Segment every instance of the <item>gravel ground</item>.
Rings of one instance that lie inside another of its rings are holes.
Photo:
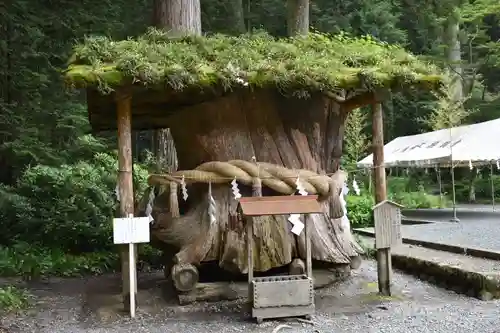
[[[1,325],[11,333],[27,333],[31,332],[50,333],[138,333],[142,332],[159,333],[251,332],[258,333],[271,332],[280,325],[287,325],[291,328],[284,328],[279,332],[308,332],[329,333],[338,332],[389,333],[438,332],[469,333],[473,331],[484,333],[500,333],[500,302],[493,301],[484,302],[443,290],[408,276],[395,272],[393,279],[393,298],[383,299],[376,295],[377,281],[375,263],[367,261],[349,280],[319,291],[316,295],[317,313],[314,317],[313,325],[295,320],[267,321],[260,325],[248,320],[248,314],[244,313],[242,301],[180,306],[160,296],[162,291],[157,280],[148,287],[141,286],[140,294],[147,293],[146,297],[152,301],[139,309],[138,318],[132,321],[123,316],[108,320],[97,320],[95,313],[101,304],[88,295],[90,286],[99,285],[102,289],[96,290],[106,299],[112,298],[108,284],[113,281],[106,277],[96,278],[91,285],[85,280],[66,280],[50,283],[43,288],[39,287],[31,291],[38,296],[37,305],[27,313],[2,318]]]
[[[448,244],[452,245],[465,246],[500,251],[500,237],[497,236],[500,234],[500,214],[498,219],[491,218],[485,219],[474,219],[462,218],[460,223],[448,222],[438,222],[430,224],[408,225],[402,225],[402,235],[407,238]]]

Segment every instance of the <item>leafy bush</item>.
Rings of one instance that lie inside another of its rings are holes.
[[[113,155],[99,153],[91,160],[57,167],[40,165],[26,170],[15,186],[0,186],[0,244],[0,276],[20,276],[32,278],[49,275],[64,276],[76,276],[86,274],[98,274],[119,268],[118,254],[112,243],[112,227],[111,220],[118,206],[115,194],[117,175],[117,159]],[[138,196],[142,194],[146,183],[147,172],[140,166],[134,166],[134,187]],[[145,250],[141,248],[141,258],[154,259],[154,253],[149,250]]]
[[[392,193],[405,192],[411,191],[411,189],[412,183],[411,183],[409,178],[397,177],[388,177],[387,180],[387,186],[388,192]]]
[[[398,192],[389,194],[389,199],[402,205],[406,208],[412,209],[425,208],[440,208],[446,206],[446,200],[443,196],[443,203],[438,195],[427,194],[424,190],[414,192]]]
[[[372,208],[374,204],[374,200],[372,196],[366,195],[357,196],[353,195],[348,195],[346,199],[347,207],[347,213],[352,228],[356,228],[367,227],[374,224],[373,223]]]
[[[373,226],[373,220],[372,209],[374,205],[374,200],[372,196],[367,194],[363,194],[359,196],[349,195],[346,197],[348,216],[352,228],[359,228]],[[419,191],[411,192],[402,191],[403,183],[399,182],[393,187],[402,190],[397,192],[389,193],[388,196],[389,199],[402,205],[406,208],[410,208],[414,209],[419,208],[439,208],[441,204],[440,196],[428,194],[421,187]],[[448,201],[444,196],[443,199],[443,206],[447,205]]]
[[[492,194],[491,181],[489,174],[486,176],[480,176],[474,181],[474,186],[476,201],[484,201],[488,202],[491,201]],[[469,198],[470,180],[465,180],[457,181],[455,184],[456,199],[460,202],[469,202]],[[493,175],[493,181],[495,194],[495,198],[500,198],[500,176],[496,175]],[[447,191],[451,192],[451,183],[447,187]]]
[[[78,255],[67,254],[61,250],[43,248],[24,243],[18,243],[10,247],[0,247],[0,276],[21,276],[28,279],[35,279],[44,276],[78,276],[86,274],[97,275],[118,268],[118,254],[114,252],[109,252],[101,253],[97,252]]]
[[[32,297],[27,291],[10,286],[0,287],[0,312],[4,312],[8,311],[19,310],[27,307],[29,304]]]
[[[46,247],[52,247],[73,253],[106,250],[112,246],[112,226],[110,222],[117,207],[115,192],[117,173],[117,161],[114,156],[107,154],[98,154],[90,161],[56,167],[40,165],[27,169],[15,187],[6,187],[0,188],[0,207],[2,216],[2,229],[6,231],[3,235],[3,244],[13,240],[41,244]],[[138,195],[143,192],[142,188],[146,183],[147,172],[140,167],[135,166],[134,173],[136,184],[135,188]]]

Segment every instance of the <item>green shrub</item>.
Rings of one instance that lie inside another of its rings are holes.
[[[58,249],[50,248],[43,248],[35,245],[31,245],[24,242],[20,242],[8,247],[0,246],[0,276],[9,276],[7,277],[19,276],[29,280],[47,276],[74,277],[86,275],[96,275],[119,270],[120,264],[118,248],[105,252],[101,252],[85,253],[77,255],[68,254]],[[158,250],[153,248],[148,244],[142,244],[138,246],[138,268],[142,268],[146,263],[148,267],[155,269],[161,268],[162,262],[162,253]]]
[[[392,193],[405,192],[411,191],[411,185],[412,185],[409,178],[397,177],[388,177],[387,180],[387,190]]]
[[[352,228],[356,228],[367,227],[373,225],[372,210],[374,203],[373,196],[363,195],[358,196],[354,195],[349,195],[346,197],[347,209],[347,214]]]
[[[114,270],[118,268],[118,256],[117,252],[106,252],[102,253],[98,252],[75,255],[67,254],[61,250],[43,248],[25,243],[18,243],[10,247],[0,247],[0,276],[21,276],[28,279],[38,278],[44,276],[77,276],[90,274],[95,275]]]
[[[0,287],[0,312],[5,312],[24,309],[29,306],[32,295],[27,292],[27,291],[10,286]]]
[[[117,207],[115,192],[117,181],[117,161],[115,157],[108,154],[97,154],[92,161],[54,167],[41,165],[27,169],[15,187],[6,187],[0,188],[0,206],[2,216],[3,244],[8,244],[9,241],[25,241],[33,244],[37,243],[47,247],[52,247],[73,253],[108,250],[112,244],[112,227],[111,220]],[[146,183],[147,172],[139,166],[134,166],[135,186],[136,193],[140,196]]]
[[[353,195],[348,195],[346,199],[348,215],[352,228],[359,228],[373,226],[373,218],[372,209],[374,205],[374,200],[372,196],[367,194],[363,194],[359,196]],[[402,205],[406,208],[412,209],[421,208],[437,208],[441,207],[441,200],[439,196],[425,193],[425,192],[421,186],[419,191],[410,192],[401,191],[388,194],[388,199]],[[448,205],[448,200],[443,196],[443,206]],[[403,186],[400,182],[399,185],[394,187]]]
[[[446,200],[443,196],[443,204],[441,204],[441,200],[439,195],[432,195],[426,193],[422,190],[414,192],[404,192],[390,193],[388,197],[390,200],[398,203],[409,209],[428,208],[439,208],[446,205]]]

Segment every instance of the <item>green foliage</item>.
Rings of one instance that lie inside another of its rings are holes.
[[[367,125],[367,113],[360,109],[355,109],[350,112],[347,118],[345,125],[344,148],[345,159],[347,163],[347,168],[350,169],[357,164],[355,163],[360,160],[365,152],[369,144],[367,135],[365,133],[365,128]]]
[[[482,23],[485,17],[492,15],[498,15],[500,12],[500,3],[495,0],[475,0],[466,2],[461,8],[461,16],[464,22],[471,22]]]
[[[30,305],[30,301],[33,296],[25,290],[21,289],[11,286],[7,286],[5,287],[0,287],[0,313],[5,312],[3,313],[18,310],[22,310]]]
[[[373,196],[369,195],[360,195],[362,196],[349,195],[346,199],[347,206],[348,216],[352,228],[358,228],[365,227],[373,225],[373,219],[372,208],[374,205],[374,201]]]
[[[422,190],[415,192],[407,192],[409,193],[402,192],[392,193],[389,195],[389,199],[402,205],[406,208],[418,209],[419,208],[439,208],[444,207],[446,203],[445,202],[442,206],[439,195],[433,195],[429,194]]]
[[[491,180],[489,174],[487,175],[481,176],[475,179],[474,184],[474,188],[476,200],[478,202],[490,203],[492,199],[492,193]],[[458,202],[469,203],[469,193],[471,185],[470,180],[461,180],[456,182],[455,187],[456,195],[456,199]],[[496,199],[500,199],[500,176],[494,175],[493,177],[495,196]],[[451,185],[447,186],[447,191],[451,191]]]
[[[456,88],[450,76],[446,76],[444,80],[443,96],[438,97],[437,102],[434,109],[426,120],[429,127],[433,130],[438,130],[462,125],[464,120],[474,112],[474,109],[468,109],[463,106],[467,98],[463,98],[458,100],[453,96],[456,92]],[[462,85],[461,81],[457,84]]]
[[[108,249],[112,243],[111,234],[111,219],[117,206],[114,190],[116,186],[117,172],[117,159],[109,154],[97,154],[92,160],[54,167],[39,165],[28,169],[14,187],[0,189],[0,215],[3,215],[5,232],[1,235],[4,243],[14,240],[18,240],[41,244],[50,247],[54,245],[63,250],[76,253]],[[137,165],[134,169],[136,194],[142,193],[146,182],[147,172]]]
[[[63,250],[57,249],[50,249],[32,245],[24,242],[20,242],[8,247],[0,247],[0,276],[20,276],[27,279],[34,279],[46,276],[80,276],[86,274],[96,275],[113,270],[117,268],[118,257],[117,253],[109,252],[102,253],[96,252],[78,255],[67,254]]]
[[[176,90],[220,85],[226,88],[240,86],[244,80],[254,87],[276,86],[282,89],[322,91],[336,91],[340,89],[371,89],[383,87],[404,87],[414,85],[424,85],[431,89],[440,86],[441,74],[438,68],[406,52],[403,48],[376,41],[369,36],[356,38],[344,35],[328,36],[316,33],[305,37],[296,37],[288,39],[276,39],[265,33],[257,33],[235,37],[220,35],[205,37],[191,36],[173,39],[163,32],[151,28],[148,33],[138,38],[118,42],[106,37],[89,37],[76,48],[65,77],[71,82],[98,86],[103,90],[133,82],[137,84],[150,85],[165,84]]]
[[[17,242],[8,247],[0,246],[0,276],[15,277],[21,277],[27,280],[35,280],[40,278],[49,276],[70,277],[77,277],[87,275],[98,275],[119,270],[120,266],[118,250],[112,250],[97,252],[74,254],[69,254],[57,248],[48,248],[30,244],[25,242]],[[161,260],[162,255],[160,251],[147,244],[138,245],[138,266],[140,270],[145,265],[153,268],[158,269],[164,264]]]
[[[500,61],[498,2],[489,0],[459,1],[375,0],[311,1],[311,26],[325,33],[340,34],[343,30],[348,34],[331,37],[313,34],[310,39],[280,40],[262,34],[230,38],[218,36],[171,41],[154,31],[141,37],[111,44],[111,40],[121,40],[144,33],[151,17],[151,1],[87,0],[70,6],[64,1],[34,2],[11,0],[0,15],[0,100],[0,274],[27,276],[96,274],[117,267],[117,256],[110,246],[110,220],[115,212],[116,160],[108,153],[116,147],[115,133],[106,134],[110,139],[90,135],[84,95],[65,90],[60,72],[73,52],[74,41],[81,44],[74,59],[96,68],[74,67],[74,75],[81,69],[92,80],[99,78],[106,89],[106,78],[121,81],[121,74],[138,79],[140,84],[162,81],[167,68],[168,83],[179,90],[201,81],[205,85],[222,84],[227,88],[239,85],[238,77],[255,86],[273,85],[297,90],[333,90],[337,87],[358,87],[358,83],[367,83],[366,90],[395,79],[396,87],[416,78],[415,74],[433,74],[437,64],[444,67],[446,63],[442,47],[446,41],[443,24],[450,13],[461,15],[461,44],[465,86],[472,93],[464,108],[479,110],[460,119],[471,123],[499,117]],[[406,90],[394,94],[384,104],[385,137],[388,141],[398,136],[420,133],[434,127],[443,127],[452,115],[447,114],[453,106],[425,91]],[[277,37],[286,35],[286,1],[276,0],[243,1],[245,21],[248,30],[263,29]],[[436,197],[425,194],[422,187],[435,194],[436,180],[414,171],[405,179],[389,179],[388,189],[394,199],[410,206],[436,206]],[[238,33],[242,26],[234,26],[233,0],[202,0],[203,31],[210,33]],[[349,213],[354,225],[363,225],[370,221],[372,201],[369,197],[348,196]],[[346,135],[346,161],[352,166],[362,146],[353,147],[363,135],[370,136],[368,119],[364,119],[368,124],[364,130],[348,128]],[[477,201],[491,200],[490,178],[483,174],[474,183]],[[466,174],[457,172],[457,199],[467,202],[470,183]],[[147,245],[140,250],[142,260],[153,263],[160,255]],[[145,184],[143,168],[136,166],[136,190]],[[500,195],[500,179],[495,177],[496,196]],[[402,47],[390,47],[374,40],[396,43]],[[402,48],[423,56],[419,59],[409,56]],[[451,193],[449,174],[444,191]],[[369,34],[374,38],[355,38]],[[84,37],[89,35],[102,35],[107,37]]]
[[[442,198],[438,195],[429,193],[426,189],[430,189],[433,184],[429,178],[424,175],[420,175],[417,177],[388,177],[388,198],[393,201],[398,203],[410,209],[425,208],[443,208],[449,206],[449,200],[444,194]]]
[[[449,206],[449,199],[444,196],[441,199],[439,195],[430,194],[424,190],[423,182],[414,180],[410,178],[394,177],[389,177],[387,186],[388,192],[388,199],[403,205],[406,209],[429,208],[437,208]],[[360,196],[352,195],[348,195],[346,199],[348,213],[348,217],[351,223],[352,228],[357,228],[373,226],[373,218],[372,209],[375,204],[373,196],[369,193],[362,191]]]
[[[401,17],[401,8],[398,3],[385,0],[362,0],[340,1],[333,4],[328,0],[318,0],[316,1],[311,1],[311,16],[312,25],[317,29],[321,31],[337,33],[345,31],[357,36],[369,34],[380,40],[403,45],[407,42],[407,32],[397,26]]]

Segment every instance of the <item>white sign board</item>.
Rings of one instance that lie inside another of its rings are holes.
[[[390,201],[384,201],[374,207],[375,240],[375,247],[378,249],[388,248],[402,244],[401,223],[401,206]]]
[[[150,217],[129,217],[127,218],[117,218],[113,219],[113,240],[114,244],[127,244],[146,243],[150,242]]]
[[[136,279],[135,244],[140,243],[150,243],[150,225],[151,217],[135,217],[131,214],[126,218],[117,218],[113,219],[113,238],[114,244],[129,244],[129,262],[130,306],[130,314],[133,319],[135,316],[135,301]]]

